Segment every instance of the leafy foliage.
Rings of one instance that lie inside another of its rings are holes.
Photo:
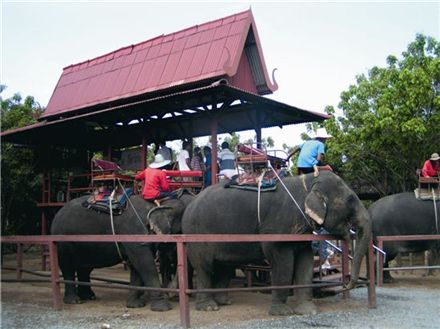
[[[338,106],[344,115],[337,118],[335,109],[329,105],[325,111],[334,117],[325,123],[326,130],[334,137],[327,142],[328,153],[325,158],[339,169],[339,173],[353,185],[366,185],[383,196],[390,194],[414,189],[416,181],[415,168],[420,168],[432,152],[440,152],[440,43],[433,38],[418,34],[414,41],[409,44],[401,59],[391,56],[387,57],[387,67],[374,67],[368,71],[368,75],[358,75],[355,84],[341,94],[341,100]]]
[[[20,148],[14,145],[7,143],[1,143],[1,214],[2,234],[26,234],[37,233],[38,221],[40,217],[40,213],[37,208],[35,202],[40,197],[41,191],[41,177],[37,174],[35,156],[34,152],[30,149]],[[1,127],[2,131],[25,126],[34,123],[42,112],[42,109],[32,96],[28,96],[23,100],[19,94],[15,94],[13,97],[6,99],[0,97],[1,107]],[[5,86],[0,86],[0,93],[5,90]]]

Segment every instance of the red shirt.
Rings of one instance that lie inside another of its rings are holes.
[[[437,177],[438,175],[438,171],[440,171],[440,161],[434,161],[434,167],[429,159],[427,162],[426,160],[422,169],[422,176],[425,177]]]
[[[165,172],[159,169],[151,168],[146,168],[145,170],[135,176],[135,180],[144,180],[144,185],[142,193],[144,199],[154,199],[158,197],[161,191],[166,192],[170,191],[169,185],[166,176]]]

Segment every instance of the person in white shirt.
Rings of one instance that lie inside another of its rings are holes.
[[[219,163],[220,167],[220,171],[219,173],[220,175],[224,175],[225,178],[229,179],[236,175],[237,175],[237,170],[235,164],[235,156],[233,152],[229,149],[229,143],[227,142],[223,142],[221,146],[223,150],[219,153],[218,158]]]
[[[191,145],[188,141],[184,141],[182,145],[182,149],[177,158],[179,170],[182,171],[187,171],[191,170],[190,163],[190,155]]]

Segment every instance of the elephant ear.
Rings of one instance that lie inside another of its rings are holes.
[[[327,206],[324,199],[319,191],[313,188],[310,194],[306,197],[305,202],[305,213],[313,220],[318,224],[321,225],[323,224],[327,211]]]

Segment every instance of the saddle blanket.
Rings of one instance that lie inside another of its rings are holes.
[[[253,172],[251,173],[245,173],[238,176],[234,176],[231,180],[224,184],[224,188],[235,188],[256,191],[258,191],[258,185],[262,175],[258,173]],[[266,173],[261,181],[260,191],[263,192],[272,191],[276,190],[276,186],[278,181],[278,179],[269,173]]]
[[[92,193],[91,195],[83,204],[84,207],[94,210],[99,212],[110,213],[110,196],[112,191],[108,190],[104,190],[97,193],[98,194]],[[115,194],[111,204],[112,206],[111,210],[114,215],[118,215],[122,214],[126,207],[127,200],[133,193],[133,188],[125,188],[125,191],[118,190]]]

